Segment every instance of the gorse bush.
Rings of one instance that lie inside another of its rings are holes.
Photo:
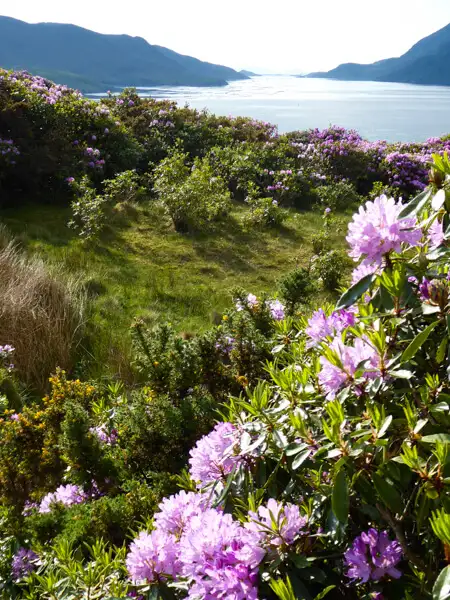
[[[279,291],[287,306],[292,314],[300,303],[307,304],[316,287],[310,270],[303,267],[300,267],[290,272],[279,281],[278,287]]]

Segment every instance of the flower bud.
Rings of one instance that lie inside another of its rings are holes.
[[[430,281],[424,278],[419,287],[419,290],[423,299],[431,304],[438,306],[443,310],[446,308],[449,298],[449,293],[448,282],[444,280],[434,279]]]
[[[440,170],[435,169],[431,169],[429,173],[430,183],[435,185],[438,189],[442,188],[445,178],[444,174],[442,174]]]

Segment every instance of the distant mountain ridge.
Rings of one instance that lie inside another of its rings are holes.
[[[247,79],[247,76],[228,67],[201,61],[195,58],[179,54],[167,48],[150,44],[142,38],[125,35],[112,35],[100,34],[84,28],[68,24],[46,23],[31,24],[8,17],[0,16],[0,67],[8,69],[24,69],[86,92],[101,92],[113,87],[133,86],[138,87],[148,87],[162,85],[219,86],[233,80]]]
[[[427,85],[450,85],[450,24],[440,30],[421,40],[413,46],[410,50],[400,57],[387,59],[370,64],[347,63],[340,66],[327,72],[310,73],[307,77],[326,78],[342,80],[394,82]]]

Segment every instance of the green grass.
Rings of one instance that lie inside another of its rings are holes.
[[[231,304],[231,289],[238,286],[254,293],[275,292],[278,278],[298,266],[307,265],[312,254],[311,237],[322,228],[322,217],[320,213],[290,211],[284,226],[274,229],[245,230],[242,224],[243,205],[235,205],[230,217],[211,232],[193,235],[180,234],[174,231],[169,221],[150,205],[143,204],[131,215],[124,213],[117,215],[97,243],[86,247],[66,225],[71,213],[66,209],[41,206],[2,211],[2,220],[30,252],[37,252],[51,262],[62,262],[67,272],[81,279],[91,296],[91,320],[96,326],[96,339],[91,350],[96,360],[109,364],[109,369],[126,378],[129,367],[129,326],[135,317],[142,317],[149,325],[168,320],[181,331],[194,333],[205,329]],[[335,247],[342,247],[346,216],[341,214],[331,241]]]

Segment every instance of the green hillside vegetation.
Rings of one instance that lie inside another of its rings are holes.
[[[0,71],[0,600],[229,600],[398,600],[444,600],[448,597],[450,532],[449,374],[450,288],[450,137],[432,138],[421,144],[370,142],[338,126],[280,135],[274,125],[248,118],[224,117],[140,96],[131,88],[94,102],[73,90],[26,72]]]
[[[92,376],[117,375],[132,377],[130,363],[131,343],[129,328],[135,318],[141,318],[151,327],[168,320],[180,333],[191,334],[209,329],[231,305],[233,289],[241,287],[259,294],[273,292],[283,275],[301,266],[308,266],[313,254],[312,239],[322,226],[323,216],[316,212],[299,212],[289,209],[287,218],[282,227],[263,229],[256,234],[241,223],[247,210],[236,202],[227,221],[206,234],[197,233],[181,237],[173,228],[169,220],[147,201],[135,206],[118,206],[100,239],[86,247],[74,232],[67,228],[68,209],[51,207],[25,207],[18,210],[7,209],[2,212],[2,221],[25,249],[44,258],[48,264],[62,264],[64,270],[79,279],[90,297],[91,320],[95,327],[94,347],[89,350],[95,355],[89,371]],[[334,247],[341,247],[347,218],[344,214],[336,219],[336,228],[330,241]],[[319,287],[319,296],[332,299],[334,294]]]
[[[45,23],[31,24],[7,17],[0,17],[0,66],[4,68],[23,69],[86,92],[106,92],[109,88],[130,86],[178,85],[207,86],[225,85],[229,80],[247,79],[245,75],[230,68],[201,61],[149,43],[142,38],[123,35],[104,35],[83,28],[68,24]]]

